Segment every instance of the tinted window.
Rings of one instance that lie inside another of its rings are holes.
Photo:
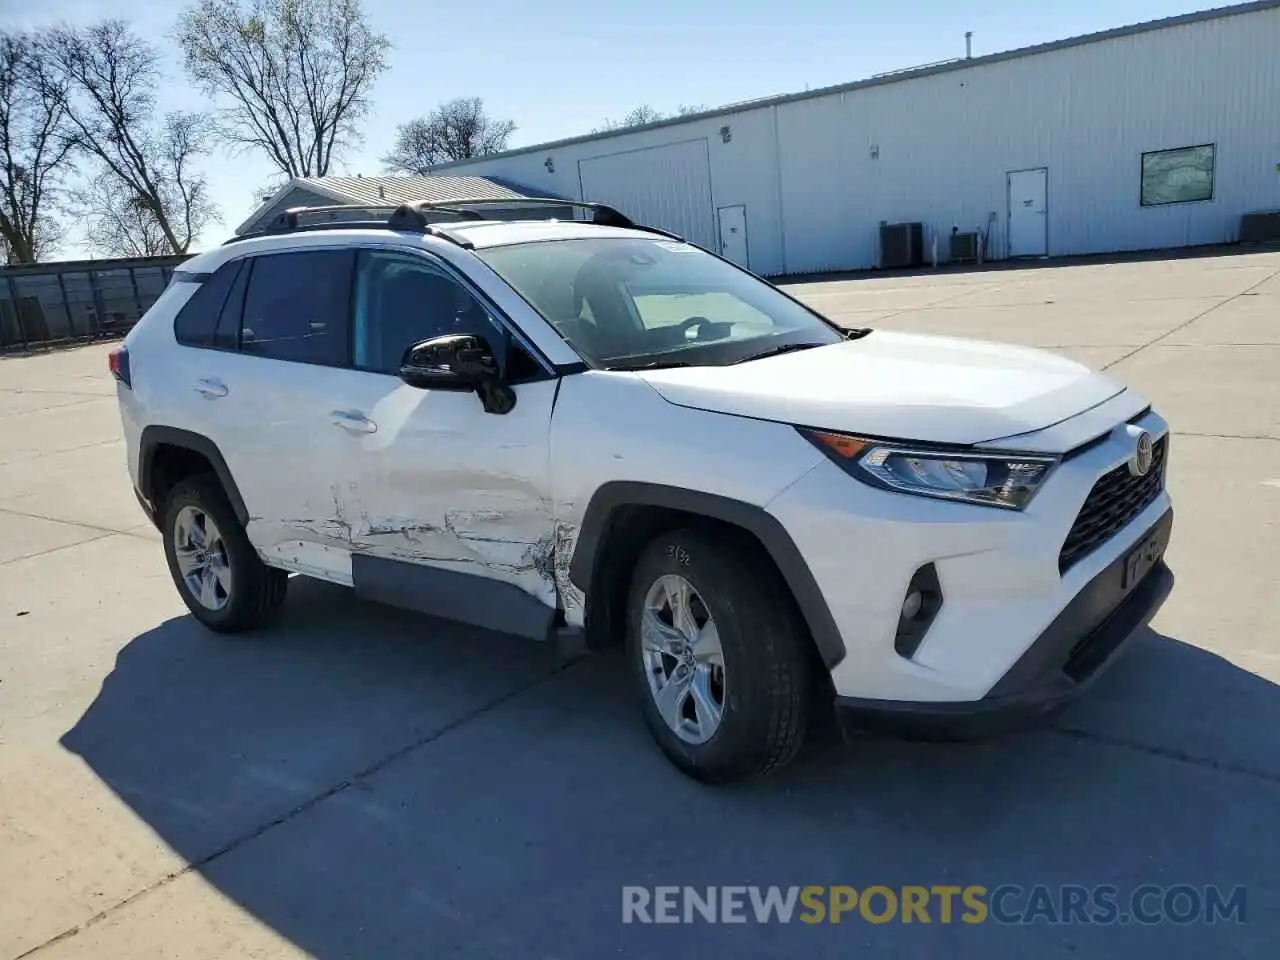
[[[339,366],[347,363],[348,350],[349,287],[353,254],[349,251],[307,251],[254,257],[244,303],[240,346],[243,352],[276,359]]]
[[[253,270],[252,263],[246,263],[236,276],[219,314],[213,335],[212,344],[216,348],[233,350],[238,349],[240,333],[242,313],[247,285]]]
[[[460,333],[480,334],[493,342],[500,329],[477,299],[464,287],[439,268],[421,258],[403,254],[363,251],[358,272],[355,319],[355,365],[359,368],[392,374],[398,370],[406,349],[415,343],[438,336]]]
[[[175,318],[175,336],[179,343],[196,346],[210,346],[221,309],[241,267],[241,261],[234,261],[223,265],[208,279],[200,285]]]

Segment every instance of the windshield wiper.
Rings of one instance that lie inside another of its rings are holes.
[[[635,371],[690,367],[696,365],[687,361],[667,360],[654,360],[648,362],[632,364],[609,365],[606,369],[616,371]]]
[[[734,361],[733,364],[738,364],[775,356],[791,352],[826,346],[831,344],[801,342],[779,345],[759,353],[753,354]]]

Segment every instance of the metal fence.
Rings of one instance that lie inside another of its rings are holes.
[[[49,344],[121,336],[135,324],[166,288],[175,267],[187,259],[186,255],[167,257],[44,263],[0,268],[0,350],[24,349]]]

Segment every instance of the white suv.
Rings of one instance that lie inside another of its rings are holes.
[[[1042,713],[1077,690],[1162,603],[1173,583],[1163,559],[1173,517],[1165,486],[1168,426],[1138,394],[1073,362],[1033,349],[837,326],[770,284],[708,252],[591,203],[589,220],[485,220],[482,202],[369,210],[364,221],[327,208],[287,211],[272,229],[193,257],[111,358],[137,496],[161,532],[174,581],[194,616],[216,631],[259,627],[281,607],[290,571],[350,586],[366,597],[504,632],[589,649],[621,641],[649,729],[668,757],[690,776],[719,783],[778,768],[795,754],[814,708],[834,702],[845,729],[880,726],[941,737],[966,736]]]

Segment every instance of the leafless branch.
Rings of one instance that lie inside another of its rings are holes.
[[[358,141],[358,125],[370,108],[368,93],[374,81],[385,69],[390,40],[371,30],[359,0],[200,0],[180,16],[177,35],[188,75],[207,93],[229,102],[221,114],[221,131],[230,141],[261,151],[286,176],[324,176],[344,149]]]
[[[75,145],[66,113],[64,87],[38,55],[36,35],[0,32],[0,237],[8,263],[33,262],[56,245],[62,230],[51,214],[52,203],[68,169],[67,157]]]
[[[644,104],[632,109],[619,120],[606,119],[602,127],[592,129],[593,133],[611,131],[655,122],[664,119],[664,115],[648,104]]]
[[[164,239],[164,253],[185,253],[213,212],[203,179],[192,170],[192,161],[206,150],[209,120],[201,114],[173,114],[158,122],[154,119],[155,93],[160,81],[158,52],[120,20],[110,20],[84,27],[59,26],[42,37],[41,54],[65,86],[65,108],[79,149],[95,165],[93,186],[86,195],[101,199],[110,198],[131,217],[146,221],[148,238],[156,230]],[[117,217],[119,212],[90,208],[77,211],[92,222]],[[106,178],[112,182],[104,186],[99,182]]]
[[[512,120],[496,120],[485,113],[482,98],[457,98],[437,107],[424,118],[416,119],[399,126],[393,150],[382,159],[383,166],[391,172],[425,175],[434,164],[499,152],[505,149],[516,125]]]

